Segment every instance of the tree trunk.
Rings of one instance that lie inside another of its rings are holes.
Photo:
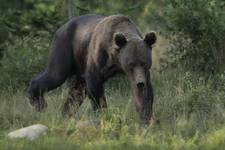
[[[70,20],[73,16],[74,11],[73,8],[73,0],[68,0],[68,16]]]

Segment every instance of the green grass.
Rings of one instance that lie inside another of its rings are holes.
[[[78,113],[72,118],[63,118],[61,115],[61,108],[67,95],[67,90],[65,85],[61,88],[49,93],[45,96],[48,103],[48,108],[45,112],[41,113],[36,112],[29,106],[28,101],[25,97],[24,86],[16,91],[8,89],[0,92],[0,149],[6,150],[17,149],[25,150],[40,149],[110,149],[148,149],[165,150],[169,149],[174,150],[209,150],[213,149],[218,150],[223,150],[225,146],[225,93],[219,86],[215,86],[215,79],[211,78],[206,80],[199,75],[186,72],[170,71],[165,71],[161,72],[153,70],[152,78],[155,94],[154,115],[161,120],[159,125],[144,126],[139,124],[132,99],[132,94],[127,81],[123,78],[115,78],[106,84],[106,93],[108,104],[108,109],[93,115],[88,98],[87,98]],[[32,142],[24,140],[10,140],[5,135],[12,130],[30,125],[37,123],[41,123],[49,127],[49,132],[36,141]],[[100,119],[100,127],[95,128],[91,127],[76,129],[76,122],[80,120],[95,119]],[[224,79],[217,79],[220,83],[224,83]]]

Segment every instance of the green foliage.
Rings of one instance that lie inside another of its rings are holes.
[[[33,10],[31,10],[21,16],[21,21],[23,24],[23,30],[31,32],[29,31],[35,32],[35,28],[37,30],[44,30],[49,31],[52,33],[59,25],[60,22],[61,24],[63,20],[61,20],[59,14],[56,10],[56,5],[55,7],[54,3],[47,4],[43,2],[39,2],[39,3],[35,1],[34,3],[33,1]]]
[[[0,68],[1,76],[0,78],[1,88],[7,88],[11,87],[15,88],[21,86],[21,84],[28,84],[29,80],[37,73],[44,70],[44,65],[47,61],[48,51],[49,44],[51,43],[51,36],[59,26],[65,19],[59,19],[63,16],[56,9],[58,6],[58,4],[52,1],[42,0],[25,0],[23,1],[12,1],[11,3],[1,2],[3,3],[0,16]],[[8,9],[4,8],[8,5]]]
[[[171,64],[177,65],[181,65],[190,69],[199,71],[204,71],[208,73],[222,70],[224,69],[225,57],[224,53],[225,51],[225,47],[224,43],[225,39],[224,32],[225,34],[225,15],[224,10],[225,4],[223,0],[196,0],[192,1],[184,0],[181,1],[177,0],[171,0],[167,2],[166,1],[167,7],[164,14],[167,21],[168,29],[174,33],[172,37],[171,44],[172,44],[169,53],[174,56],[171,58],[175,60]]]
[[[47,60],[49,43],[50,43],[49,37],[49,33],[44,32],[40,32],[35,34],[39,34],[39,37],[35,37],[31,35],[23,37],[22,39],[15,38],[15,40],[11,43],[7,43],[8,50],[4,52],[4,54],[0,63],[0,70],[1,74],[0,79],[1,88],[5,88],[12,87],[14,88],[19,87],[24,84],[27,84],[34,74],[35,74],[43,70],[45,64],[46,64]]]
[[[120,14],[124,14],[130,16],[134,21],[138,20],[138,18],[137,16],[141,15],[145,7],[144,6],[149,2],[146,0],[139,1],[131,0],[122,1],[120,0],[113,0],[115,1],[110,0],[106,1],[102,0],[96,0],[92,1],[86,0],[75,0],[74,5],[75,16],[76,15],[81,15],[91,13],[99,14],[104,15]]]
[[[11,42],[15,39],[15,36],[23,36],[31,33],[35,33],[41,30],[43,30],[47,31],[51,33],[54,32],[57,27],[61,24],[63,20],[61,19],[60,18],[60,13],[57,12],[55,3],[45,0],[31,1],[33,0],[26,0],[22,1],[13,1],[9,3],[5,2],[0,2],[3,4],[1,9],[0,12],[0,47],[1,51],[0,52],[7,49],[7,47],[6,43]]]

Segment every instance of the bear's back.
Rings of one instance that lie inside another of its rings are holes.
[[[115,33],[120,32],[124,34],[128,40],[131,38],[135,37],[138,38],[142,38],[140,32],[137,27],[133,22],[133,21],[126,16],[122,15],[111,15],[100,20],[93,31],[91,42],[94,41],[94,45],[97,46],[99,45],[97,44],[102,44],[106,46],[112,46],[113,42],[113,37]],[[95,46],[94,50],[96,48]]]

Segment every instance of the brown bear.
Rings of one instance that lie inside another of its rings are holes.
[[[39,111],[43,110],[47,105],[43,96],[44,92],[52,90],[64,83],[66,79],[71,79],[69,95],[64,105],[64,112],[71,114],[77,110],[82,103],[87,93],[91,100],[93,109],[96,110],[100,108],[107,107],[106,100],[104,94],[104,84],[109,78],[114,76],[115,74],[122,73],[126,75],[131,83],[134,94],[134,101],[141,120],[145,123],[149,123],[152,116],[153,92],[152,86],[150,80],[150,74],[149,70],[152,64],[152,46],[156,41],[156,36],[154,32],[147,33],[143,39],[135,24],[126,16],[122,15],[103,16],[99,15],[83,15],[72,19],[65,24],[56,31],[51,48],[48,64],[44,72],[39,75],[32,80],[28,91],[28,95],[31,104]]]

